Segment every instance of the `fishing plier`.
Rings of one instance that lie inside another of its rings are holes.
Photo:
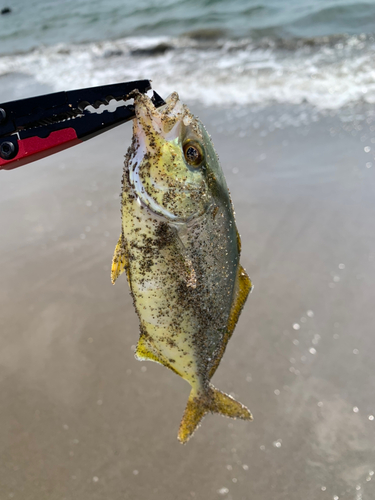
[[[7,102],[0,104],[0,170],[10,170],[29,163],[80,143],[123,123],[133,119],[135,115],[134,105],[127,103],[131,97],[132,91],[137,90],[143,94],[151,89],[151,82],[147,80],[136,81],[54,93]],[[155,91],[152,98],[155,108],[165,104],[162,98]],[[113,110],[104,108],[113,100],[124,101]]]

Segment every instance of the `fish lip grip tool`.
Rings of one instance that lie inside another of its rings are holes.
[[[135,89],[144,94],[152,88],[150,80],[135,81],[53,93],[19,100],[6,102],[0,105],[0,170],[10,170],[32,162],[73,146],[133,119],[135,115],[134,106],[128,103],[131,94]],[[125,102],[113,110],[105,109],[101,112],[96,111],[102,105],[107,106],[112,100]],[[152,98],[156,108],[166,103],[155,91]],[[90,111],[89,107],[95,108]]]

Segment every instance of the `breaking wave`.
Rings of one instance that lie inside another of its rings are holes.
[[[184,102],[196,101],[208,106],[283,103],[297,104],[306,102],[320,109],[336,109],[360,102],[375,103],[375,70],[374,59],[375,38],[370,35],[350,35],[296,39],[282,39],[262,37],[257,39],[232,39],[220,38],[220,32],[193,32],[181,37],[129,37],[117,40],[82,44],[63,44],[35,49],[27,53],[0,56],[0,76],[13,72],[29,74],[42,83],[51,85],[55,91],[146,78],[151,79],[156,90],[164,96],[177,89]]]

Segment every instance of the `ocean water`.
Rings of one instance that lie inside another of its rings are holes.
[[[13,12],[0,16],[0,89],[2,76],[13,72],[29,74],[38,81],[60,90],[142,78],[152,79],[155,90],[164,95],[177,89],[183,99],[209,105],[288,103],[298,104],[306,102],[319,109],[335,109],[363,102],[375,103],[374,35],[375,1],[341,0],[280,0],[249,1],[199,0],[141,0],[137,2],[112,0],[13,0],[9,5]],[[2,0],[1,8],[6,6],[6,0]]]

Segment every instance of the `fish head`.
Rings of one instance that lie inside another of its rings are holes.
[[[151,99],[146,95],[136,92],[134,96],[136,116],[133,127],[133,141],[128,158],[128,170],[130,184],[140,203],[159,216],[172,221],[188,221],[205,213],[213,203],[212,174],[212,164],[218,161],[209,136],[201,123],[180,100],[176,91],[166,99],[166,104],[156,109]],[[219,167],[220,173],[214,179],[226,183]]]

